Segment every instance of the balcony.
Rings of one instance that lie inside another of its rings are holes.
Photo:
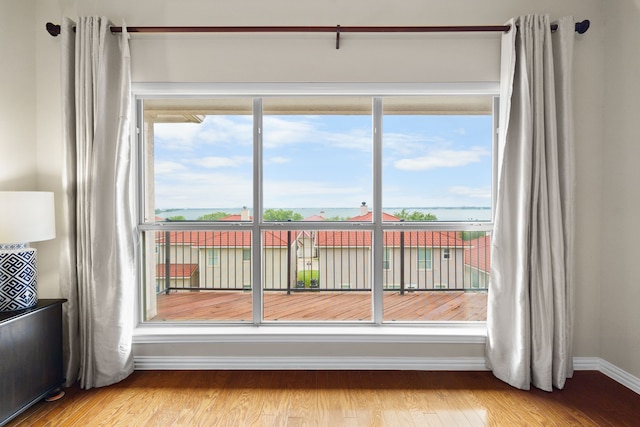
[[[291,230],[262,231],[261,238],[262,278],[262,313],[264,321],[371,321],[373,277],[376,273],[381,275],[383,293],[383,321],[486,321],[486,299],[489,281],[490,253],[490,232],[469,235],[459,231],[408,230],[384,232],[381,265],[372,268],[372,232],[367,230]],[[253,249],[251,231],[195,231],[148,232],[154,244],[153,268],[148,268],[147,280],[155,284],[155,308],[147,321],[208,321],[251,322],[253,298],[252,261]]]

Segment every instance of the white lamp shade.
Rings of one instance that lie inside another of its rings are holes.
[[[55,219],[54,198],[52,192],[19,191],[0,191],[0,244],[28,243],[55,238]]]

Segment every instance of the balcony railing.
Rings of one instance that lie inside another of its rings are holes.
[[[384,291],[399,292],[475,291],[488,289],[490,266],[490,232],[435,231],[427,230],[384,231],[382,268],[372,269],[372,232],[367,230],[350,231],[340,230],[291,230],[263,231],[261,238],[262,275],[261,282],[264,291],[295,292],[323,291],[358,292],[371,291],[374,271],[382,271]],[[252,231],[178,231],[151,232],[155,243],[154,268],[150,269],[156,284],[156,293],[195,291],[247,291],[252,289]]]

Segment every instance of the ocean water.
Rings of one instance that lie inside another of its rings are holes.
[[[487,207],[405,207],[404,209],[409,212],[417,211],[423,213],[430,213],[436,216],[438,221],[491,221],[491,208]],[[183,216],[187,220],[195,220],[204,215],[217,212],[225,212],[229,214],[240,214],[242,208],[230,208],[226,209],[208,208],[195,208],[193,209],[185,209],[165,210],[156,213],[156,216],[164,218],[175,216]],[[305,218],[320,214],[323,210],[326,218],[334,217],[349,218],[360,215],[360,208],[282,208],[284,209],[299,213]],[[404,208],[392,208],[384,208],[385,213],[393,214],[402,210]],[[250,208],[250,213],[252,216],[253,212]]]

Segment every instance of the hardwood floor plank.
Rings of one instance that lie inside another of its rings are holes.
[[[291,391],[289,402],[289,407],[288,416],[295,419],[309,419],[309,415],[316,402],[317,379],[314,371],[294,371],[285,376],[290,381],[287,385]],[[275,376],[281,377],[280,374]]]
[[[358,427],[381,425],[382,419],[381,407],[374,390],[372,389],[371,384],[373,381],[369,371],[349,371],[343,373],[348,383],[348,388],[352,395],[353,402]]]
[[[534,389],[530,391],[517,390],[496,379],[490,372],[369,371],[136,371],[128,378],[113,386],[83,391],[76,386],[67,389],[64,398],[54,402],[40,402],[7,424],[7,427],[24,426],[235,426],[447,426],[635,426],[639,425],[640,396],[598,372],[579,370],[563,389],[549,393]]]

